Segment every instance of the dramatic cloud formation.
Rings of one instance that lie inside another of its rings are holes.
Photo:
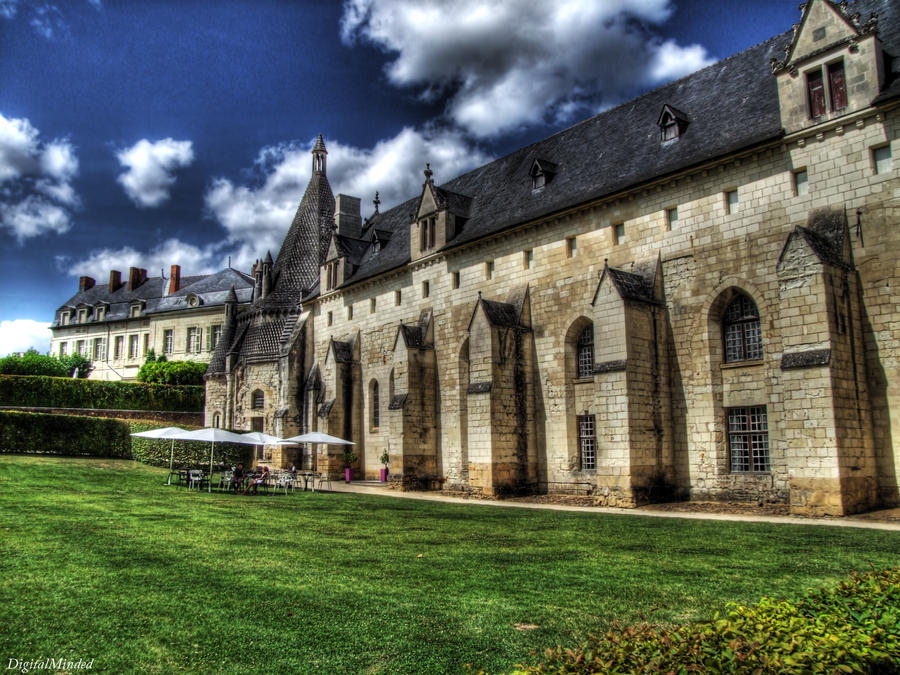
[[[0,321],[0,357],[16,352],[23,352],[33,348],[42,353],[49,352],[50,340],[49,322],[40,322],[27,319],[17,319]]]
[[[140,252],[129,246],[116,249],[105,248],[92,251],[88,257],[69,266],[68,273],[72,276],[91,276],[99,283],[106,283],[110,270],[118,270],[126,275],[130,267],[146,268],[149,276],[158,276],[162,270],[168,276],[171,264],[181,265],[187,275],[207,274],[219,271],[227,265],[226,256],[216,254],[216,246],[212,245],[201,248],[173,238],[165,241],[150,251]],[[59,263],[65,266],[65,260]]]
[[[174,170],[188,166],[193,162],[194,156],[191,141],[177,141],[169,138],[153,142],[143,139],[131,147],[120,151],[116,155],[119,163],[128,170],[119,175],[117,179],[129,197],[139,207],[150,208],[159,206],[169,199],[171,187],[175,184]]]
[[[73,147],[67,140],[57,139],[47,143],[41,143],[39,130],[32,126],[28,119],[7,118],[0,113],[0,227],[7,229],[21,242],[28,238],[49,232],[64,233],[71,228],[71,210],[79,206],[80,200],[70,182],[78,172],[79,164]]]
[[[362,198],[362,217],[370,216],[373,210],[372,201],[377,190],[380,194],[381,211],[419,194],[424,178],[422,171],[429,161],[439,183],[490,161],[491,157],[468,144],[459,132],[429,130],[424,132],[405,127],[396,137],[378,142],[372,149],[362,149],[327,139],[327,175],[335,195],[342,193]],[[241,269],[249,269],[255,259],[264,256],[267,249],[276,255],[309,180],[311,169],[311,141],[303,146],[296,143],[264,148],[256,159],[255,170],[262,182],[256,187],[236,184],[222,177],[213,182],[205,197],[207,211],[228,231],[228,240],[234,247],[234,265]]]
[[[386,68],[389,81],[399,87],[419,86],[422,98],[430,100],[441,94],[450,94],[446,114],[455,124],[480,137],[490,137],[541,121],[569,121],[578,113],[591,113],[618,103],[642,88],[685,75],[712,62],[701,45],[683,47],[670,40],[663,42],[651,32],[652,27],[668,20],[672,10],[669,0],[568,0],[547,3],[524,0],[497,0],[488,6],[479,0],[346,0],[341,30],[345,43],[362,38],[397,56]]]

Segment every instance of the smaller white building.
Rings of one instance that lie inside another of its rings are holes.
[[[108,284],[98,285],[92,277],[80,277],[78,292],[58,308],[52,325],[51,354],[57,356],[78,353],[93,361],[90,379],[111,380],[134,380],[150,349],[170,360],[209,361],[222,334],[226,301],[233,292],[239,306],[249,306],[254,290],[254,278],[231,268],[209,275],[182,277],[180,266],[172,264],[169,277],[147,277],[147,270],[131,267],[126,281],[118,270],[111,271]]]

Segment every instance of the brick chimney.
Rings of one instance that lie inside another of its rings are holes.
[[[129,281],[128,285],[129,291],[133,291],[141,285],[147,279],[147,273],[146,269],[131,267],[129,273]]]
[[[121,277],[121,272],[117,270],[111,270],[109,280],[109,292],[111,293],[116,291],[122,286]]]
[[[83,292],[95,286],[95,281],[93,278],[86,276],[81,276],[79,280],[79,292]]]
[[[168,294],[171,295],[175,293],[179,290],[180,286],[180,273],[181,269],[179,265],[171,265],[170,280]]]

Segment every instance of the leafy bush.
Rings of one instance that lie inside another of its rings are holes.
[[[836,587],[812,592],[796,603],[765,598],[751,608],[729,603],[727,616],[709,622],[683,625],[670,628],[645,624],[623,627],[615,623],[605,635],[590,638],[586,644],[576,649],[547,649],[544,663],[515,671],[519,673],[730,673],[900,673],[900,568],[859,575],[855,573]]]
[[[0,405],[30,407],[89,408],[99,409],[177,411],[194,412],[203,411],[205,391],[203,387],[187,386],[175,386],[117,381],[102,381],[68,378],[3,375],[0,379]]]
[[[75,370],[79,378],[86,378],[91,369],[91,362],[86,358],[78,354],[73,354],[58,358],[50,355],[42,355],[32,349],[21,355],[11,355],[0,359],[0,375],[24,375],[62,377],[70,377]]]
[[[171,439],[150,439],[138,437],[131,437],[131,453],[135,460],[152,466],[165,467],[169,466],[173,443]],[[174,443],[174,467],[199,467],[208,466],[211,448],[210,443],[198,441],[176,441]],[[215,443],[214,460],[216,464],[235,465],[242,463],[249,466],[251,462],[253,449],[252,445],[229,443]],[[130,434],[172,425],[163,422],[150,422],[141,420],[130,423]]]
[[[204,386],[204,377],[208,364],[203,362],[183,361],[165,361],[164,355],[155,360],[147,360],[138,372],[137,380],[141,382],[161,384]]]
[[[0,411],[0,453],[31,454],[43,454],[127,458],[131,457],[130,429],[126,422],[112,419],[66,415],[41,414],[11,411]]]

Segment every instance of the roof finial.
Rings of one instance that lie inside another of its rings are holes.
[[[431,169],[430,168],[430,163],[426,163],[426,168],[424,172],[425,177],[426,179],[426,183],[431,182],[432,180],[433,173]]]
[[[375,196],[375,198],[373,202],[374,204],[374,213],[377,214],[379,213],[379,206],[381,202],[379,198],[379,193],[380,192],[376,191]]]
[[[326,173],[326,158],[327,152],[322,135],[319,134],[312,150],[313,160],[313,173],[324,174]]]

